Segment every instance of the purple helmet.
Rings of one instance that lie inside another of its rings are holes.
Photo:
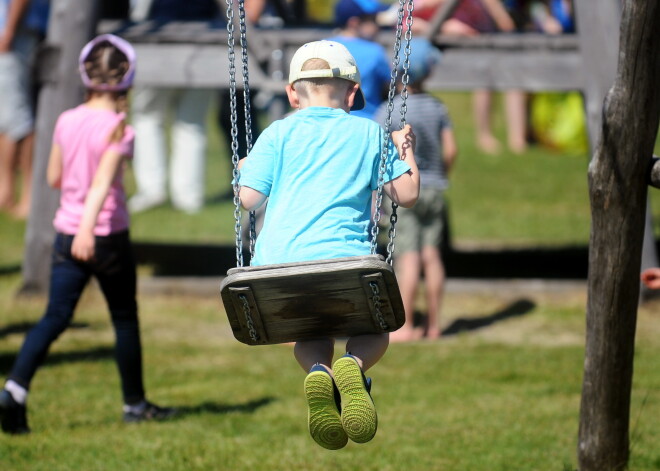
[[[126,90],[131,87],[134,79],[136,66],[136,55],[133,47],[129,42],[117,36],[110,34],[104,34],[96,37],[84,46],[79,57],[79,70],[83,84],[87,88],[97,91],[121,91]],[[109,42],[126,56],[129,64],[129,68],[122,79],[120,83],[112,85],[106,84],[93,84],[85,69],[84,63],[88,57],[93,48],[103,42]]]

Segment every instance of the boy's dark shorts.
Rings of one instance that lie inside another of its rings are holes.
[[[443,228],[443,216],[444,204],[443,189],[422,187],[418,200],[414,207],[409,209],[398,207],[397,212],[398,217],[396,227],[395,250],[398,255],[406,252],[419,252],[425,246],[439,247],[442,240]]]

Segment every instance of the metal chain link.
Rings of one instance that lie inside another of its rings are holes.
[[[244,264],[243,258],[241,217],[239,191],[240,191],[238,164],[242,156],[238,155],[238,123],[236,91],[237,87],[236,78],[234,24],[234,13],[233,0],[226,0],[227,8],[228,53],[229,57],[231,125],[233,176],[235,232],[237,266],[241,268]],[[241,50],[244,105],[243,109],[245,121],[246,137],[246,147],[248,155],[252,148],[252,124],[250,96],[247,44],[247,26],[244,0],[238,0],[239,32]],[[249,211],[249,244],[250,260],[254,260],[254,252],[256,236],[256,215],[254,211]]]
[[[406,42],[404,54],[403,74],[402,78],[403,88],[401,94],[402,101],[401,108],[401,129],[405,124],[405,115],[407,110],[406,101],[408,96],[407,87],[409,76],[408,72],[410,63],[410,59],[412,32],[412,15],[414,8],[413,0],[399,0],[399,4],[391,74],[388,94],[387,109],[385,128],[378,179],[378,186],[372,230],[371,253],[375,255],[377,246],[377,238],[379,231],[378,225],[382,213],[381,208],[383,195],[384,177],[386,170],[387,152],[392,124],[392,114],[394,107],[394,98],[396,91],[396,84],[400,59],[401,40],[403,35],[404,9],[407,14],[405,38]],[[395,226],[397,219],[396,211],[398,206],[392,201],[392,214],[390,218],[390,228],[388,234],[387,256],[386,261],[391,265],[393,260],[396,232]]]
[[[406,123],[407,106],[409,75],[411,47],[413,14],[414,7],[413,0],[408,0],[406,7],[407,14],[406,19],[405,44],[402,77],[402,84],[400,114],[400,129],[403,129]],[[390,220],[390,228],[388,234],[387,256],[386,261],[391,265],[393,262],[393,255],[395,251],[396,223],[398,219],[397,210],[398,206],[393,200],[391,204],[392,210]]]
[[[374,311],[378,322],[380,327],[384,332],[389,331],[389,327],[381,311],[380,292],[377,282],[371,281],[369,284],[371,288],[373,296],[372,297],[372,302],[374,307]]]
[[[239,12],[240,40],[241,47],[244,101],[244,112],[246,136],[246,145],[247,153],[249,156],[253,143],[252,127],[251,104],[251,95],[249,83],[249,74],[247,44],[247,26],[244,0],[238,0]],[[256,238],[256,213],[253,211],[249,211],[249,242],[250,264],[254,259],[254,254]]]
[[[242,236],[240,202],[239,191],[240,191],[238,166],[240,158],[238,154],[238,125],[236,91],[236,71],[234,41],[234,19],[233,0],[226,0],[227,7],[226,12],[228,38],[227,36],[228,49],[230,93],[231,132],[232,140],[231,144],[233,169],[232,173],[233,181],[233,188],[234,196],[233,201],[235,206],[234,213],[235,225],[236,263],[237,267],[243,267]]]
[[[238,296],[242,303],[243,312],[248,330],[248,333],[253,342],[257,342],[259,340],[259,336],[255,328],[251,315],[251,309],[248,301],[245,295],[242,294]]]
[[[399,55],[403,26],[403,17],[405,2],[407,0],[401,0],[399,5],[392,64],[387,104],[387,110],[385,124],[385,131],[382,137],[383,142],[382,144],[377,185],[376,201],[371,232],[371,254],[376,254],[377,244],[377,239],[379,231],[379,223],[381,216],[381,209],[383,193],[384,177],[386,171],[386,167],[388,151],[388,146],[392,121],[392,113],[394,106],[394,99],[399,60]]]

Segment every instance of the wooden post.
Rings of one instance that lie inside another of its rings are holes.
[[[50,189],[46,182],[46,172],[54,125],[61,112],[80,103],[82,99],[82,87],[78,73],[78,56],[83,46],[94,34],[99,4],[98,0],[52,0],[50,18],[46,44],[57,59],[53,61],[56,68],[50,81],[44,83],[39,95],[39,111],[37,115],[36,130],[37,141],[35,147],[33,170],[32,203],[26,231],[25,252],[22,270],[23,282],[19,294],[39,294],[47,291],[50,270],[51,250],[54,234],[52,223],[59,200],[59,192]]]
[[[640,266],[646,209],[648,165],[652,153],[660,119],[660,38],[657,32],[660,27],[660,4],[654,0],[625,0],[620,31],[620,50],[616,80],[607,95],[603,111],[602,133],[589,168],[589,181],[592,217],[592,226],[590,243],[586,347],[578,445],[578,460],[580,471],[610,471],[626,469],[629,456],[629,426],[634,347]],[[593,8],[587,13],[595,14],[605,5],[600,1],[597,9]]]

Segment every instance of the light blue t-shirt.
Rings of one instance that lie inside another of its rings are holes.
[[[370,252],[369,232],[372,191],[377,189],[384,130],[374,121],[353,116],[340,109],[321,107],[309,107],[273,123],[262,132],[240,171],[240,184],[254,189],[269,197],[263,227],[256,241],[255,257],[251,265],[261,265],[365,255]],[[384,181],[389,182],[411,169],[399,156],[390,139]]]

